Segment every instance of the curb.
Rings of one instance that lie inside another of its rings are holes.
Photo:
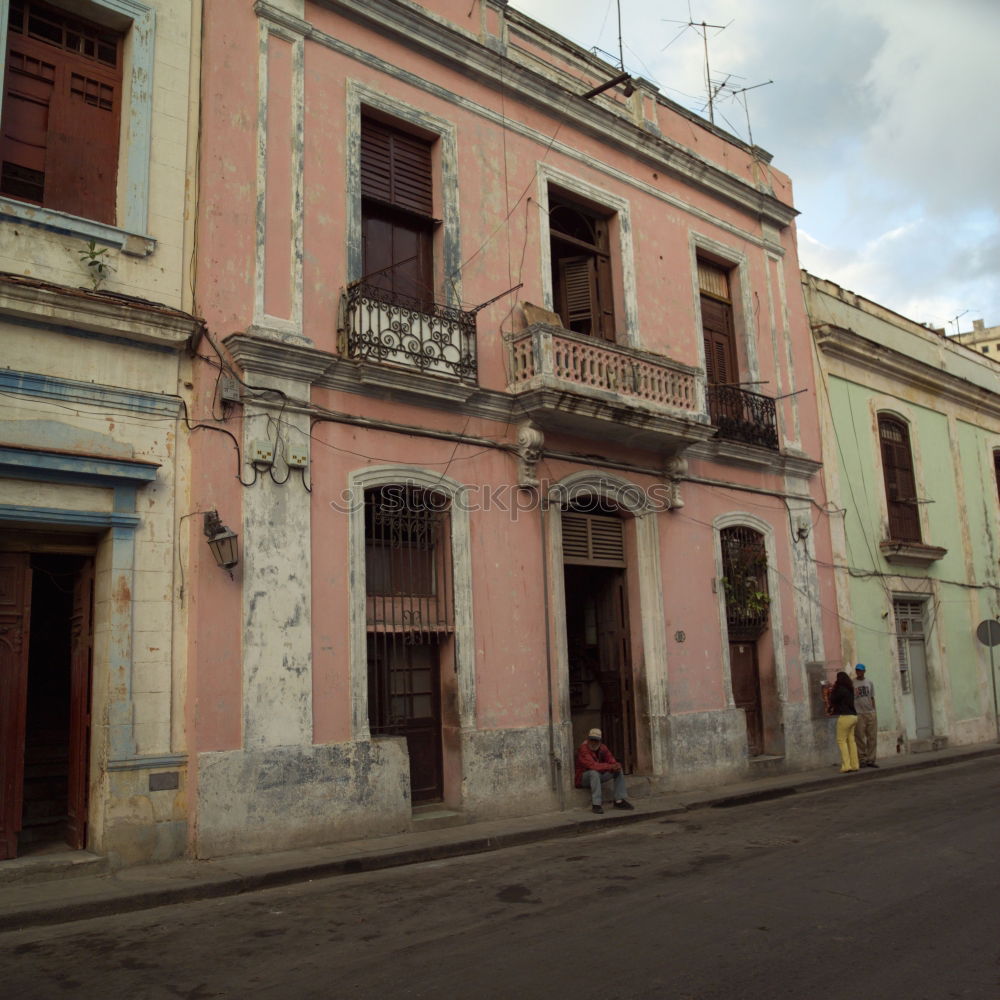
[[[827,788],[845,788],[858,781],[867,781],[1000,755],[1000,746],[990,746],[942,757],[928,758],[864,773],[843,782],[839,773],[766,788],[756,788],[733,794],[692,793],[694,797],[657,808],[596,819],[581,819],[528,829],[473,836],[459,840],[333,860],[296,865],[250,874],[229,874],[216,880],[163,888],[129,890],[112,888],[107,897],[22,909],[16,912],[0,913],[0,933],[54,925],[178,904],[240,895],[255,891],[346,875],[384,870],[426,862],[487,853],[547,840],[570,837],[705,808],[727,808],[776,799]]]

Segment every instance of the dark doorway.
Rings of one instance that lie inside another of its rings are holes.
[[[13,857],[64,845],[82,849],[86,840],[87,773],[90,727],[93,584],[93,560],[81,556],[7,553],[0,554],[5,583],[14,585],[5,596],[5,614],[13,623],[15,639],[4,649],[3,759],[0,771],[4,791],[0,799],[3,856]]]
[[[565,565],[565,579],[567,638],[570,678],[570,696],[574,741],[578,745],[591,727],[600,727],[605,741],[628,774],[636,770],[635,713],[625,570],[577,565]]]

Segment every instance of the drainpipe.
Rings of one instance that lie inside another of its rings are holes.
[[[565,809],[565,796],[562,778],[562,762],[556,751],[556,747],[552,669],[552,653],[548,563],[548,537],[545,516],[545,504],[540,487],[537,492],[539,501],[538,508],[541,533],[543,591],[543,608],[545,627],[545,641],[548,725],[550,772],[553,791],[557,791],[559,795],[560,809]]]

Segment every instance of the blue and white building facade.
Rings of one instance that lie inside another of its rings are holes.
[[[118,72],[107,100],[119,150],[97,166],[112,186],[112,209],[96,219],[86,203],[48,205],[47,164],[32,172],[26,187],[5,160],[18,156],[6,146],[0,206],[0,562],[0,698],[6,714],[0,781],[0,862],[62,844],[124,864],[179,856],[187,846],[185,713],[186,611],[179,539],[188,539],[186,392],[190,377],[190,351],[202,329],[194,314],[190,277],[201,5],[193,0],[90,0],[86,2],[15,2],[0,4],[0,33],[7,73],[2,112],[5,130],[37,128],[22,102],[16,71],[28,56],[57,76],[73,37],[94,38],[97,47],[79,46],[76,75],[87,79],[89,52],[111,53],[94,61],[93,80]],[[47,156],[65,156],[61,135],[51,142]]]

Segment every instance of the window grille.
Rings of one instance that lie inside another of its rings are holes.
[[[368,646],[369,722],[373,735],[411,733],[418,720],[435,720],[439,715],[438,647],[442,638],[454,630],[448,499],[437,493],[400,484],[368,490],[365,495],[366,591]]]
[[[901,688],[903,694],[912,691],[909,652],[911,639],[922,641],[924,634],[924,601],[899,599],[893,602],[896,636],[898,667],[900,672]]]
[[[722,554],[723,580],[729,639],[755,639],[768,627],[770,599],[767,582],[767,556],[764,535],[747,526],[732,526],[720,530],[720,542]]]

